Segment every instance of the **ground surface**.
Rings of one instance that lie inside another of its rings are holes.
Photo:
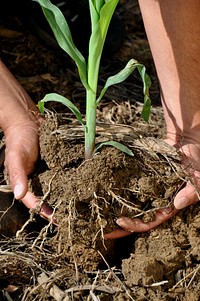
[[[153,106],[150,120],[147,125],[140,117],[142,96],[142,86],[136,74],[122,85],[112,88],[103,101],[98,111],[97,142],[111,138],[121,141],[131,148],[135,157],[130,157],[113,148],[103,148],[91,161],[83,162],[83,131],[68,111],[53,103],[49,105],[49,112],[45,123],[41,129],[40,141],[41,157],[35,171],[30,179],[30,189],[44,201],[50,203],[54,208],[58,227],[41,220],[34,211],[30,213],[18,202],[13,205],[12,193],[1,192],[0,289],[0,300],[114,300],[118,301],[129,300],[143,301],[164,300],[196,301],[200,299],[199,262],[200,249],[199,245],[200,211],[197,205],[181,211],[177,216],[149,233],[137,234],[116,241],[104,240],[103,234],[116,228],[115,219],[122,215],[141,218],[147,220],[154,218],[154,210],[170,204],[176,192],[184,183],[186,176],[181,169],[179,156],[173,148],[168,147],[161,141],[164,131],[163,115],[159,103],[159,92],[153,64],[137,5],[133,0],[121,2],[118,13],[124,19],[126,31],[123,46],[111,57],[104,57],[100,78],[100,86],[108,75],[119,70],[132,56],[146,65],[153,80],[152,93]],[[80,84],[73,64],[56,50],[50,48],[32,34],[26,25],[14,13],[9,16],[5,14],[0,25],[1,45],[1,57],[36,102],[49,92],[58,92],[74,100],[84,113],[84,92]],[[27,225],[14,235],[28,219]]]

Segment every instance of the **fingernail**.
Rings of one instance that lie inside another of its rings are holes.
[[[175,207],[178,209],[182,209],[188,206],[189,205],[189,201],[188,198],[184,197],[181,198],[177,200],[175,200]]]
[[[128,229],[132,227],[131,226],[132,222],[131,222],[130,218],[124,217],[122,218],[118,218],[116,221],[117,224],[121,227],[129,231],[131,231]]]
[[[117,225],[121,226],[119,227],[124,227],[125,226],[124,221],[122,218],[118,218],[116,221]]]
[[[23,189],[21,184],[17,184],[14,188],[14,195],[16,199],[19,199],[22,194]]]
[[[134,232],[135,231],[131,229],[131,226],[133,226],[133,221],[130,226],[130,218],[122,217],[124,218],[120,218],[116,220],[116,223],[125,230],[130,232]]]

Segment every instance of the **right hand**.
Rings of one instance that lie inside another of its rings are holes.
[[[199,201],[200,181],[200,144],[196,141],[190,138],[182,139],[181,145],[174,142],[174,140],[168,137],[165,141],[169,144],[177,147],[181,151],[182,155],[182,165],[184,169],[188,174],[190,178],[186,184],[176,195],[174,199],[174,203],[172,206],[161,209],[155,212],[155,220],[148,222],[144,222],[138,218],[134,218],[122,217],[118,218],[116,222],[121,228],[116,229],[110,233],[105,234],[105,239],[115,239],[123,237],[130,235],[135,232],[146,232],[158,226],[172,217],[181,209],[185,208],[190,205],[194,204]]]

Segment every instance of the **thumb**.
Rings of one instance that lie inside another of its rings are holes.
[[[188,182],[184,188],[177,194],[174,200],[174,205],[176,209],[182,209],[190,205],[195,204],[198,200],[199,202],[199,195],[196,187],[190,182]]]
[[[23,158],[17,154],[13,153],[12,156],[9,153],[9,158],[6,158],[5,165],[8,171],[11,188],[13,192],[16,199],[20,199],[24,197],[28,189],[28,181],[27,177],[26,170]]]

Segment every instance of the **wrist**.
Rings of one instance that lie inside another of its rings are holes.
[[[164,138],[165,142],[166,142],[170,145],[175,147],[179,149],[180,148],[185,145],[196,145],[196,146],[200,145],[200,131],[197,132],[188,130],[178,131],[173,131],[167,130],[167,131]]]
[[[39,127],[42,121],[42,117],[40,115],[38,109],[29,96],[23,88],[19,83],[12,75],[0,60],[0,99],[1,103],[0,116],[0,126],[4,132],[11,127],[23,124],[31,123],[35,123],[34,127]]]

